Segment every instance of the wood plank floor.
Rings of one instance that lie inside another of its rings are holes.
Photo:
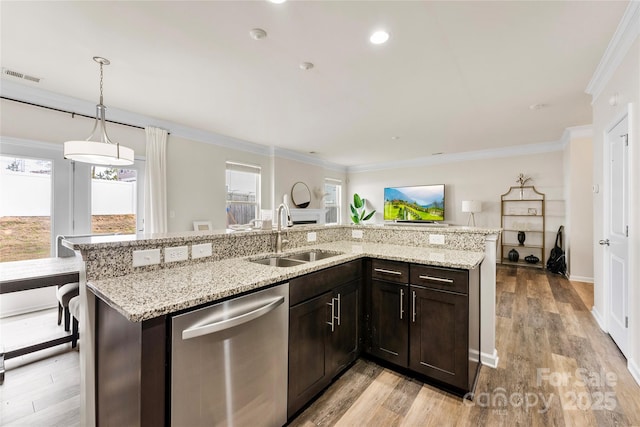
[[[473,403],[393,372],[362,358],[326,390],[323,394],[292,422],[290,426],[492,426],[640,426],[640,389],[626,369],[626,361],[608,335],[601,331],[590,313],[593,302],[593,285],[570,282],[564,278],[538,269],[498,266],[497,287],[497,347],[500,358],[498,369],[482,367]]]
[[[292,426],[555,426],[640,426],[640,389],[626,369],[626,362],[611,339],[599,329],[590,313],[593,298],[592,285],[577,283],[535,269],[499,266],[497,281],[497,344],[500,360],[498,369],[482,367],[473,403],[393,372],[362,358],[292,422]],[[67,345],[8,361],[5,382],[0,388],[0,426],[79,426],[79,355]]]

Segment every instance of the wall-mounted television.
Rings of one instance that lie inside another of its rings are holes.
[[[411,222],[431,222],[444,221],[445,215],[445,184],[438,184],[436,185],[427,185],[384,188],[384,221]]]

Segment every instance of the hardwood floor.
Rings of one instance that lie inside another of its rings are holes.
[[[365,359],[360,359],[289,425],[294,426],[516,426],[640,426],[640,389],[626,369],[626,361],[608,335],[600,330],[590,312],[593,301],[592,285],[570,281],[538,269],[498,266],[497,287],[497,347],[500,358],[498,369],[482,367],[474,401],[467,401],[393,372]]]
[[[365,359],[360,359],[289,425],[294,426],[515,426],[640,426],[640,389],[626,369],[626,361],[608,335],[601,331],[590,314],[593,298],[592,285],[568,282],[565,278],[534,269],[498,266],[497,289],[497,344],[500,360],[498,369],[482,367],[473,403],[393,372]],[[67,345],[8,361],[5,382],[0,388],[0,425],[21,426],[79,425],[79,355]]]

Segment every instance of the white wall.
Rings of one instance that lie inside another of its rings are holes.
[[[592,192],[593,172],[593,149],[592,138],[571,138],[567,143],[564,153],[565,193],[567,216],[565,230],[566,254],[569,275],[570,279],[588,282],[593,282],[593,196]]]
[[[261,167],[261,209],[271,209],[272,162],[270,156],[229,149],[215,145],[188,140],[170,135],[168,139],[167,158],[167,174],[168,228],[170,232],[193,230],[192,221],[203,220],[211,221],[214,229],[224,229],[226,225],[226,201],[225,174],[227,161],[249,164]]]
[[[602,160],[604,156],[605,145],[604,143],[606,132],[631,110],[629,117],[629,168],[630,172],[629,187],[630,202],[629,209],[629,327],[628,331],[629,347],[627,357],[629,369],[640,384],[640,38],[636,36],[633,45],[602,90],[593,100],[594,121],[593,126],[593,135],[594,183],[604,190],[605,182]],[[605,204],[605,194],[601,191],[594,195],[594,305],[593,312],[603,329],[607,330],[606,317],[606,290],[603,285],[604,281],[604,271],[605,249],[597,244],[597,240],[606,238],[607,234],[602,220],[607,208]],[[617,94],[617,105],[610,105],[610,98]]]
[[[383,187],[432,184],[445,184],[445,222],[460,225],[467,225],[468,214],[460,212],[462,200],[482,200],[482,212],[475,214],[477,227],[501,228],[500,205],[501,195],[507,192],[510,186],[516,186],[516,178],[520,172],[532,177],[535,188],[546,195],[546,255],[547,257],[558,227],[565,222],[563,186],[563,155],[560,150],[546,153],[500,158],[464,161],[424,166],[353,173],[349,173],[348,199],[356,192],[370,202],[367,210],[376,209],[375,222],[383,223]]]

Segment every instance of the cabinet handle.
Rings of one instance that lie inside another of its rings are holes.
[[[388,269],[375,268],[374,271],[377,272],[387,274],[398,275],[402,275],[402,273],[398,271],[386,270]]]
[[[441,278],[432,276],[428,276],[420,275],[419,278],[422,279],[434,281],[444,283],[453,283],[454,281],[455,280],[445,278]]]
[[[341,296],[339,292],[337,295],[337,323],[339,327],[341,323]]]
[[[414,291],[412,291],[412,320],[414,324],[416,320],[416,292]]]
[[[403,306],[404,293],[403,289],[400,289],[400,320],[404,319],[403,318],[404,309]]]
[[[326,323],[331,326],[331,332],[334,332],[335,328],[334,321],[335,316],[334,311],[334,304],[335,298],[332,298],[331,303],[327,303],[327,305],[331,306],[331,321]]]

